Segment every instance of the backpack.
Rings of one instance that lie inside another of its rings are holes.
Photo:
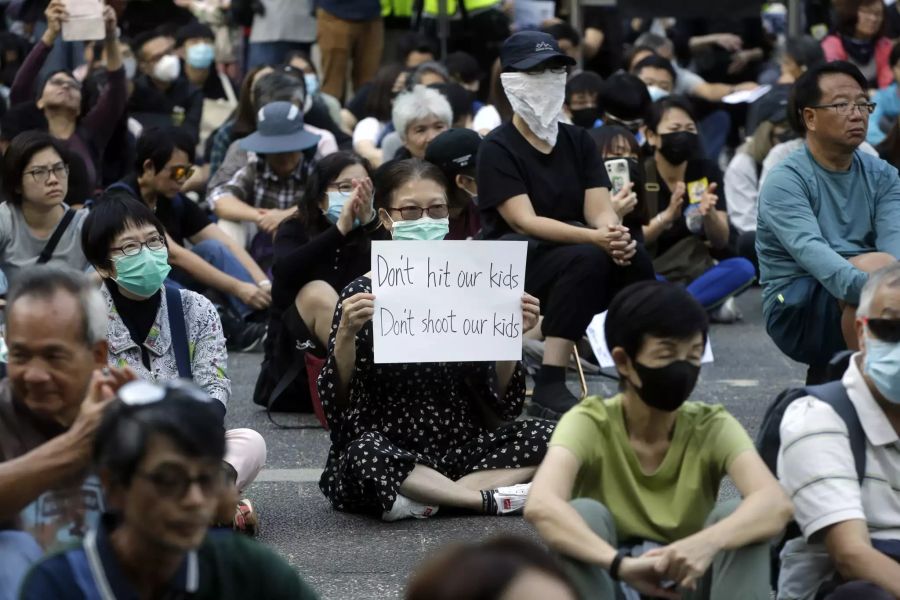
[[[830,405],[846,424],[859,484],[862,485],[866,467],[866,437],[856,410],[849,398],[841,380],[839,379],[824,384],[790,389],[781,392],[767,409],[764,415],[756,441],[757,450],[765,463],[777,478],[777,457],[781,445],[780,432],[780,425],[787,407],[794,401],[805,396],[812,396]],[[799,525],[793,519],[787,526],[785,532],[780,541],[771,547],[771,585],[777,590],[780,568],[780,553],[786,542],[802,535]]]

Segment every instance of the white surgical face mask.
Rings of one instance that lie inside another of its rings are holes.
[[[548,70],[540,74],[529,74],[521,72],[501,73],[501,82],[514,112],[520,116],[536,136],[550,145],[555,146],[558,133],[558,125],[565,97],[566,73],[552,73]]]
[[[136,72],[137,68],[136,59],[132,57],[122,58],[122,61],[125,71],[126,76],[128,80],[134,79]]]
[[[162,82],[170,82],[174,81],[179,77],[181,69],[180,62],[177,56],[173,54],[167,54],[159,59],[154,66],[153,71],[153,77]]]

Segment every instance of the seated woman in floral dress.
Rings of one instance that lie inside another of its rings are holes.
[[[350,283],[342,292],[333,322],[328,358],[318,382],[319,394],[330,426],[332,445],[319,486],[337,510],[380,515],[385,521],[432,516],[440,507],[491,515],[521,513],[535,469],[545,453],[554,423],[542,420],[517,421],[524,400],[525,378],[520,362],[374,364],[372,317],[374,310],[371,279],[365,275]],[[395,240],[442,240],[449,230],[445,179],[438,168],[415,158],[386,164],[375,176],[375,205],[382,223]],[[539,318],[539,301],[526,294],[522,303],[524,331],[534,328]]]

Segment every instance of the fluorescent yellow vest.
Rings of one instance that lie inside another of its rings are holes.
[[[492,7],[499,4],[499,0],[463,0],[467,12],[472,12]],[[438,16],[438,0],[425,0],[423,12],[429,16]],[[452,15],[456,14],[458,8],[458,4],[457,0],[447,0],[447,14]]]
[[[393,16],[398,17],[408,17],[412,16],[414,0],[381,0],[382,12],[383,17]]]

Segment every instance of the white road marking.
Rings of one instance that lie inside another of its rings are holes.
[[[323,470],[319,468],[297,468],[293,469],[266,469],[262,470],[253,483],[286,482],[302,483],[307,482],[318,482]]]

